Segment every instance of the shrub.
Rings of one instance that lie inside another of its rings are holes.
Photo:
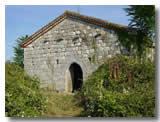
[[[6,73],[5,80],[5,113],[7,117],[35,117],[40,116],[41,113],[45,110],[46,98],[42,96],[41,92],[39,79],[35,77],[32,78],[25,74],[22,68],[16,64],[7,62],[5,65],[5,75]]]
[[[109,59],[102,65],[93,73],[89,76],[86,82],[84,83],[82,88],[79,94],[80,95],[82,100],[81,102],[85,109],[85,112],[83,112],[82,116],[90,116],[99,117],[97,116],[106,117],[151,117],[155,116],[155,70],[154,63],[151,61],[144,61],[135,57],[117,56],[118,57],[113,57]]]

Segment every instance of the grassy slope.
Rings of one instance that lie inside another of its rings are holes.
[[[54,93],[48,92],[43,93],[48,97],[48,102],[49,100],[48,107],[45,113],[43,113],[42,117],[74,117],[79,116],[81,112],[83,109],[83,108],[79,106],[79,100],[72,95],[67,94],[63,93],[58,93],[52,92]]]

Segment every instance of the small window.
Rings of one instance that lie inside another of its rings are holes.
[[[59,64],[59,60],[58,59],[56,60],[57,64]]]
[[[91,61],[91,57],[88,57],[89,61],[90,63]]]
[[[55,41],[58,43],[63,41],[63,39],[61,38]]]
[[[93,37],[95,37],[95,39],[97,39],[101,37],[101,34],[97,34]]]
[[[80,37],[76,37],[72,40],[75,45],[78,41],[80,39],[78,38]]]
[[[32,65],[34,65],[34,61],[32,61]]]
[[[48,44],[49,40],[44,40],[43,43]]]

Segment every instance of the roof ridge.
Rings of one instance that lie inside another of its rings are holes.
[[[106,20],[103,20],[99,18],[88,16],[77,13],[67,10],[65,12],[49,23],[40,29],[29,37],[22,42],[21,41],[20,46],[24,48],[31,43],[32,43],[32,41],[38,38],[47,32],[61,22],[65,19],[69,17],[70,18],[76,19],[87,22],[88,23],[95,24],[95,25],[110,29],[116,29],[125,31],[127,30],[128,32],[128,26],[126,26],[110,22]]]
[[[86,15],[83,15],[79,13],[73,12],[68,10],[67,9],[64,13],[68,15],[77,15],[86,17],[98,20],[106,22],[111,24],[118,25],[122,27],[129,27],[126,25],[118,24],[113,22],[107,21],[109,20],[104,20],[99,18]]]

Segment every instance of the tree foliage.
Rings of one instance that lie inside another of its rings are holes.
[[[129,6],[131,7],[123,9],[127,12],[127,16],[130,16],[131,18],[130,20],[129,27],[134,28],[138,31],[136,31],[136,35],[133,36],[135,37],[130,38],[130,40],[136,49],[138,55],[143,55],[145,52],[147,47],[148,48],[152,48],[153,46],[153,41],[155,37],[155,6],[153,5],[131,5]]]
[[[13,59],[15,63],[22,67],[24,67],[24,49],[19,45],[20,43],[21,42],[28,38],[28,35],[24,35],[26,36],[23,36],[17,39],[16,42],[16,46],[12,47],[14,48],[14,58]]]

